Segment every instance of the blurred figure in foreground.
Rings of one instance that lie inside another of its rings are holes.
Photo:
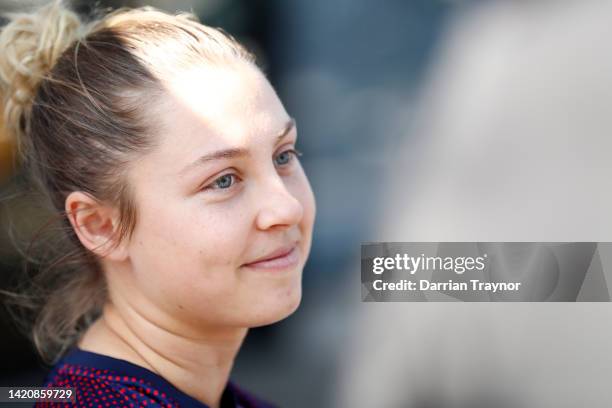
[[[612,2],[499,1],[485,4],[460,18],[449,32],[424,98],[419,129],[418,162],[401,161],[414,146],[397,148],[396,166],[389,169],[388,206],[371,241],[610,241],[612,236],[612,194],[606,183],[612,171],[611,150],[612,57],[606,48],[612,31]],[[609,304],[571,303],[538,304],[528,303],[402,303],[384,304],[361,303],[355,325],[354,343],[346,351],[337,407],[578,407],[612,407],[609,372],[612,365],[612,311]]]

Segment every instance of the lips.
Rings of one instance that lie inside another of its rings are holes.
[[[281,247],[251,262],[243,264],[243,266],[253,268],[275,269],[289,267],[298,262],[298,256],[297,243]]]

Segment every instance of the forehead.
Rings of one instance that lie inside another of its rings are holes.
[[[219,144],[243,144],[245,138],[277,132],[285,124],[289,117],[272,87],[262,73],[255,67],[245,63],[239,63],[235,65],[214,65],[198,66],[182,72],[163,82],[164,94],[161,103],[160,118],[162,143],[171,145],[196,143],[199,147],[204,144],[214,147]]]

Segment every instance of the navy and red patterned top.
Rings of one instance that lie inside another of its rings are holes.
[[[157,374],[147,369],[123,360],[87,351],[75,347],[56,364],[48,375],[44,387],[70,387],[74,390],[76,398],[73,403],[57,402],[37,402],[34,407],[103,407],[155,407],[172,408],[183,407],[208,408],[205,404],[184,393]],[[220,405],[221,408],[275,408],[271,404],[261,401],[243,391],[230,381],[223,392]]]

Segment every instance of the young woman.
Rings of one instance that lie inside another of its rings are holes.
[[[249,328],[277,322],[294,312],[301,300],[301,273],[309,253],[315,208],[312,191],[296,155],[296,126],[250,54],[230,36],[194,21],[191,15],[171,15],[149,8],[123,9],[86,24],[57,1],[33,13],[13,15],[0,34],[0,72],[6,125],[16,138],[27,168],[64,221],[73,250],[65,249],[66,256],[35,279],[39,300],[32,337],[42,357],[55,364],[45,385],[75,389],[75,406],[133,406],[248,407],[268,406],[240,390],[228,380],[234,359]]]

